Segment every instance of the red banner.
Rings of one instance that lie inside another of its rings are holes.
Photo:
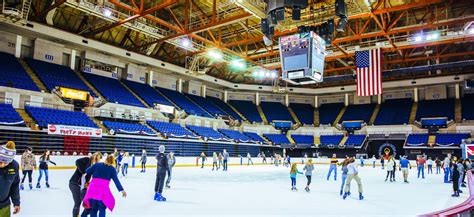
[[[48,134],[56,135],[73,136],[95,137],[102,137],[102,129],[85,127],[75,126],[60,125],[48,124]]]

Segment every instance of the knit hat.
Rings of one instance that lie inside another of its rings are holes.
[[[165,146],[161,145],[160,144],[159,148],[158,148],[160,153],[164,153],[165,151]]]
[[[0,162],[9,164],[10,163],[13,161],[16,153],[15,144],[13,141],[8,141],[5,145],[1,146],[0,147]]]

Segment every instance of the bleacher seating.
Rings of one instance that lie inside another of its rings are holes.
[[[37,75],[38,77],[48,90],[52,91],[56,87],[64,87],[69,88],[86,91],[90,93],[90,94],[94,96],[94,93],[89,88],[78,76],[73,70],[66,66],[54,64],[42,61],[28,58],[30,59],[26,59],[28,64]]]
[[[78,112],[63,110],[37,107],[25,106],[25,109],[28,113],[40,127],[45,128],[50,124],[68,125],[73,126],[77,126],[90,127],[97,128],[97,125],[83,112]]]
[[[233,106],[243,115],[251,122],[262,122],[261,116],[260,115],[255,104],[251,101],[236,100],[232,100],[228,102]]]
[[[155,134],[151,129],[146,126],[139,123],[129,123],[123,122],[107,121],[103,121],[103,125],[109,129],[115,131],[115,133],[124,134],[140,134],[151,135],[155,135]]]
[[[233,139],[235,141],[244,142],[248,142],[253,141],[252,139],[240,132],[235,130],[225,129],[218,129],[220,132],[231,139]]]
[[[152,87],[149,85],[141,83],[126,80],[126,81],[123,82],[133,91],[145,101],[150,107],[154,107],[155,103],[164,105],[173,106],[174,105],[170,102]]]
[[[264,134],[262,135],[268,139],[268,140],[274,144],[290,144],[290,142],[286,136],[285,134]]]
[[[416,120],[419,121],[423,118],[444,117],[448,118],[448,120],[453,120],[454,118],[455,107],[455,103],[454,99],[442,99],[440,100],[430,100],[420,101],[418,104],[418,109],[416,115]]]
[[[290,103],[289,107],[291,108],[301,123],[307,125],[313,125],[314,123],[314,108],[311,104],[291,103]]]
[[[459,146],[462,142],[462,140],[467,139],[471,136],[470,135],[469,133],[438,133],[436,136],[435,144],[442,146],[447,146],[454,145]]]
[[[287,107],[281,103],[277,102],[261,102],[261,106],[264,113],[268,121],[268,122],[277,121],[275,120],[284,121],[290,121],[294,123],[295,121],[292,117]]]
[[[199,126],[187,125],[188,130],[189,129],[198,135],[212,140],[229,140],[228,138],[219,132],[213,129],[214,128]]]
[[[380,109],[374,122],[374,125],[397,125],[408,124],[411,110],[413,102],[412,99],[393,99],[391,100],[387,100],[381,104]]]
[[[408,146],[423,146],[427,144],[428,142],[429,135],[427,134],[409,134],[407,138],[407,142],[406,142]]]
[[[6,53],[0,52],[0,75],[1,77],[0,82],[0,86],[4,86],[22,89],[36,91],[40,91],[36,85],[20,63],[14,55]]]
[[[15,110],[12,105],[13,104],[6,104],[0,103],[0,125],[24,125],[23,121],[21,117]]]
[[[171,100],[178,106],[187,113],[191,115],[195,115],[205,117],[211,117],[207,112],[191,101],[187,98],[183,94],[173,90],[171,90],[164,88],[157,87],[158,90],[164,95],[165,95]]]
[[[242,121],[242,119],[239,114],[238,114],[226,103],[220,99],[213,97],[209,96],[205,97],[211,102],[218,107],[227,114],[231,116],[233,119],[237,120]]]
[[[294,140],[296,144],[312,144],[314,143],[314,139],[313,135],[291,135],[292,139]]]
[[[175,123],[164,122],[156,121],[147,121],[147,122],[152,128],[168,137],[182,138],[184,137],[193,138],[197,138],[197,136],[195,135],[190,131],[183,127],[179,124]]]
[[[121,84],[119,80],[112,78],[107,77],[93,74],[89,73],[83,73],[84,77],[106,98],[108,102],[121,104],[140,107],[145,107],[134,95]]]
[[[465,94],[461,100],[461,105],[462,119],[465,120],[474,120],[474,94]]]
[[[329,146],[330,145],[334,146],[338,146],[341,141],[342,140],[344,136],[342,135],[321,135],[320,138],[320,146],[325,147]]]
[[[319,108],[319,114],[320,124],[326,125],[329,124],[333,124],[341,110],[343,109],[344,105],[343,103],[332,103],[328,104],[322,104]]]
[[[340,124],[344,121],[350,121],[361,120],[367,124],[370,120],[371,116],[376,106],[375,104],[360,104],[356,105],[349,105],[343,115],[339,121]]]
[[[353,146],[357,147],[362,146],[366,138],[366,135],[358,134],[350,134],[344,144],[346,146]]]
[[[261,142],[261,143],[265,143],[265,141],[261,136],[256,133],[252,132],[243,132],[244,136],[245,134],[246,136],[254,141]]]
[[[211,102],[206,98],[198,96],[191,94],[184,94],[202,108],[204,108],[207,112],[215,117],[222,116],[227,116],[227,114]]]

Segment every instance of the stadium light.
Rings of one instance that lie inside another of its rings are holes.
[[[192,46],[190,45],[192,45],[190,40],[189,39],[185,37],[186,38],[182,38],[181,40],[181,44],[183,47],[187,47],[188,48]]]
[[[216,50],[209,50],[208,52],[208,56],[214,60],[218,60],[218,61],[223,59],[223,55],[220,51]]]
[[[474,34],[474,28],[472,28],[469,30],[469,34]]]
[[[109,9],[104,9],[103,14],[107,17],[111,17],[112,15],[112,11]]]
[[[420,35],[418,36],[416,36],[415,39],[416,42],[420,42],[422,40],[422,36]]]
[[[245,69],[245,62],[243,60],[239,59],[236,59],[232,60],[230,64],[231,64],[231,66],[237,69]]]

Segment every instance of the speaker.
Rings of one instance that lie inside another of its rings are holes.
[[[344,18],[340,18],[338,22],[338,24],[336,28],[336,31],[341,32],[345,32],[347,27],[348,21],[346,17],[342,17]]]
[[[268,20],[267,18],[263,18],[262,20],[261,18],[261,25],[260,27],[261,31],[264,35],[268,35],[270,26],[269,25]]]
[[[327,23],[327,32],[329,36],[333,36],[332,35],[334,32],[335,27],[334,22],[334,20],[332,19],[330,20],[328,20]]]
[[[275,9],[276,18],[277,22],[285,20],[285,10],[284,8],[280,8],[276,10]]]
[[[298,7],[294,7],[292,11],[293,12],[292,15],[292,19],[295,20],[301,20],[301,9]]]
[[[343,1],[345,0],[336,0],[335,3],[336,16],[343,17],[347,17],[347,6],[345,2]]]

